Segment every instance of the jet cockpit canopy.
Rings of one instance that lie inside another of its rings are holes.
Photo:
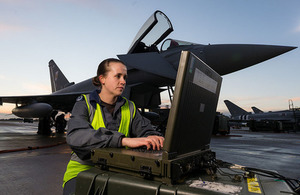
[[[151,52],[158,52],[157,45],[173,31],[173,28],[171,23],[167,16],[162,12],[158,10],[148,18],[148,19],[138,32],[133,41],[129,49],[128,54],[136,53]]]

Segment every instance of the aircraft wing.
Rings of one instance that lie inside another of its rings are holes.
[[[40,102],[49,104],[54,108],[52,109],[60,110],[66,112],[67,112],[71,111],[77,97],[83,93],[81,92],[74,92],[76,93],[58,94],[41,95],[27,96],[4,96],[0,97],[0,105],[2,105],[2,103],[10,103],[20,105],[25,105],[37,103],[41,103]]]
[[[167,78],[175,80],[176,78],[177,72],[169,62],[163,57],[158,53],[154,52],[149,52],[151,53],[137,53],[133,54],[117,55],[121,61],[123,61],[129,69],[133,69],[132,68],[144,71],[150,73],[154,74]]]

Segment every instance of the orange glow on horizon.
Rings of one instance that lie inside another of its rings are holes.
[[[14,104],[2,104],[4,105],[0,106],[0,113],[7,114],[11,114],[12,113],[12,109],[16,107],[15,106]]]

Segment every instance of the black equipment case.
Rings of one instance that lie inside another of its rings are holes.
[[[243,171],[238,172],[222,168],[222,174],[218,173],[217,172],[216,177],[212,177],[205,173],[199,173],[186,178],[186,179],[183,183],[174,185],[168,185],[158,181],[149,180],[125,174],[102,170],[98,168],[94,168],[80,173],[77,178],[76,189],[76,194],[85,195],[95,194],[108,195],[161,195],[177,195],[190,194],[199,195],[204,194],[208,195],[213,194],[234,194],[261,195],[265,194],[269,195],[284,194],[293,194],[293,191],[289,187],[286,182],[277,179],[256,175],[252,178],[240,177],[238,175],[243,173]]]

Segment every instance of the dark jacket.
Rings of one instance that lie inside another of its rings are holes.
[[[85,100],[83,96],[80,96],[77,100],[73,108],[71,117],[68,123],[67,137],[66,138],[67,142],[76,154],[82,159],[82,157],[79,153],[85,152],[89,153],[91,149],[95,148],[110,147],[122,147],[121,140],[124,136],[124,134],[118,132],[119,127],[121,119],[121,107],[126,101],[121,97],[118,98],[113,114],[110,113],[102,103],[98,95],[99,91],[95,89],[90,95],[90,102],[92,106],[96,109],[96,104],[100,105],[102,111],[103,119],[106,128],[100,128],[97,130],[93,129],[89,121],[89,113],[87,105]],[[133,119],[131,128],[129,131],[129,137],[145,137],[149,135],[157,135],[161,136],[161,134],[154,130],[149,120],[141,116],[140,112],[137,109],[134,119]]]

